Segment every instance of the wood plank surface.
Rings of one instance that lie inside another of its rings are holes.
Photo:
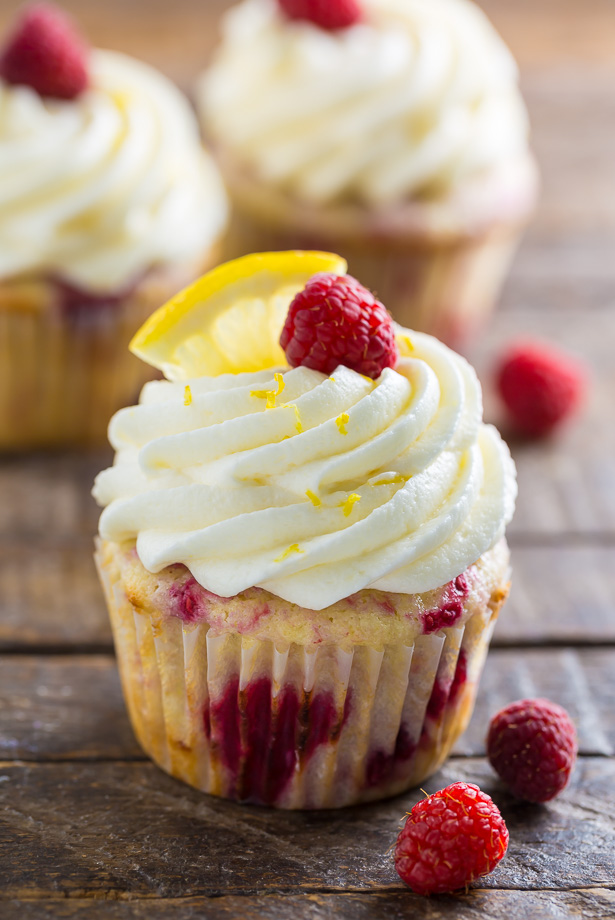
[[[0,657],[0,760],[20,760],[141,759],[145,758],[132,733],[123,701],[115,659],[109,655],[79,655],[65,656],[22,655],[6,658]]]
[[[615,668],[615,360],[615,184],[612,177],[615,158],[615,2],[607,0],[479,0],[518,58],[543,184],[541,202],[520,249],[495,318],[483,340],[467,351],[483,381],[487,419],[504,422],[492,387],[494,362],[506,342],[526,334],[556,342],[581,356],[592,370],[591,392],[582,415],[552,439],[537,444],[520,441],[503,426],[518,466],[520,493],[516,516],[509,531],[514,567],[513,589],[489,653],[473,720],[445,768],[426,784],[428,792],[460,778],[478,782],[500,804],[511,834],[510,852],[494,873],[467,895],[421,899],[406,890],[395,874],[390,851],[401,817],[421,795],[416,791],[385,803],[339,812],[288,815],[207,798],[168,777],[145,759],[133,737],[123,705],[106,613],[90,555],[99,511],[88,494],[95,473],[109,462],[110,451],[84,456],[22,456],[0,460],[0,920],[176,920],[288,920],[402,920],[554,920],[615,917],[615,717],[612,703]],[[106,0],[63,0],[95,45],[119,49],[153,63],[190,92],[216,41],[219,15],[232,0]],[[518,804],[502,789],[484,758],[484,731],[493,712],[512,699],[543,694],[567,706],[577,724],[582,755],[567,792],[546,807]],[[0,33],[16,10],[18,0],[0,0]]]
[[[0,762],[1,847],[12,856],[0,862],[0,903],[14,898],[117,897],[151,897],[220,896],[239,893],[405,890],[394,869],[391,851],[402,817],[423,794],[418,790],[383,803],[331,812],[295,813],[237,805],[200,794],[165,775],[149,763],[95,763],[17,764]],[[501,788],[483,759],[453,759],[424,788],[429,793],[459,779],[478,783],[499,805],[511,835],[509,851],[494,873],[481,881],[481,888],[534,890],[612,887],[615,871],[615,759],[600,757],[579,760],[569,788],[547,807],[518,804]]]
[[[228,920],[239,917],[243,920],[290,920],[409,920],[500,920],[505,917],[509,920],[561,920],[578,917],[588,920],[604,920],[615,912],[615,891],[603,888],[581,888],[559,892],[555,901],[552,892],[528,891],[502,891],[474,889],[466,895],[420,898],[407,891],[394,891],[341,894],[322,892],[299,895],[234,895],[213,899],[198,897],[160,899],[135,899],[128,902],[87,899],[73,899],[65,901],[10,901],[3,905],[3,920],[101,920]]]
[[[19,655],[0,658],[0,761],[112,760],[145,759],[131,731],[122,698],[115,661],[111,655],[77,655],[65,656]],[[525,697],[548,697],[566,707],[577,726],[581,753],[585,755],[615,755],[615,714],[612,703],[612,676],[615,671],[615,648],[585,650],[537,648],[511,651],[494,648],[487,659],[474,714],[469,727],[456,746],[455,756],[479,756],[485,753],[484,740],[490,717],[507,703]]]

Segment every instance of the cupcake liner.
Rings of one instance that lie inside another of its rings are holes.
[[[339,807],[390,796],[417,784],[439,767],[471,717],[477,685],[494,624],[509,587],[503,583],[479,611],[473,612],[463,627],[444,629],[439,634],[419,635],[411,645],[388,644],[379,649],[357,644],[346,648],[332,642],[278,647],[270,640],[247,637],[231,631],[216,634],[204,621],[190,624],[161,612],[145,613],[130,603],[117,567],[99,552],[96,557],[110,612],[124,693],[135,734],[144,749],[163,770],[205,792],[241,801],[290,809],[313,809]]]
[[[496,302],[524,228],[535,205],[538,191],[538,174],[535,162],[529,155],[501,171],[472,182],[448,199],[402,203],[398,206],[380,210],[352,202],[326,207],[295,201],[281,191],[258,181],[237,163],[228,150],[219,151],[219,160],[232,202],[232,217],[222,246],[225,261],[257,250],[318,249],[337,251],[348,261],[349,272],[374,291],[401,325],[435,335],[453,347],[471,338],[487,319]]]
[[[200,266],[189,269],[157,269],[151,272],[126,295],[102,302],[85,298],[82,303],[72,293],[69,306],[61,285],[49,279],[35,278],[0,282],[0,451],[69,446],[94,446],[106,443],[107,424],[116,410],[135,401],[144,382],[154,376],[154,371],[128,352],[128,342],[152,311],[198,274]]]
[[[434,335],[450,346],[458,346],[469,339],[484,326],[497,300],[522,235],[523,225],[498,225],[477,235],[450,241],[408,239],[404,244],[387,247],[367,234],[363,240],[330,237],[284,227],[276,229],[266,223],[261,224],[251,216],[236,209],[224,243],[224,259],[231,259],[255,251],[298,249],[320,249],[338,251],[348,262],[349,272],[375,293],[401,325]]]

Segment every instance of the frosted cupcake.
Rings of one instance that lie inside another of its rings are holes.
[[[225,219],[226,201],[218,171],[200,146],[197,125],[186,100],[168,80],[147,66],[121,54],[87,49],[60,12],[41,5],[28,7],[0,55],[0,450],[102,442],[111,413],[134,400],[150,371],[127,352],[128,341],[154,307],[199,274],[210,261]]]
[[[395,327],[381,304],[345,273],[345,262],[328,254],[294,252],[247,257],[220,267],[157,312],[133,341],[133,350],[164,371],[167,380],[146,383],[139,405],[116,413],[109,430],[116,463],[97,477],[94,493],[103,510],[96,558],[110,611],[124,692],[134,729],[145,751],[166,771],[208,793],[282,808],[329,808],[385,797],[415,785],[439,767],[468,722],[494,623],[508,591],[509,559],[503,531],[512,514],[516,490],[513,462],[496,430],[482,423],[480,386],[466,361],[430,336]]]
[[[329,5],[296,0],[244,0],[225,17],[221,45],[199,87],[199,103],[206,132],[215,145],[234,209],[224,254],[230,258],[255,249],[332,248],[347,257],[351,271],[378,294],[399,322],[437,335],[450,344],[469,338],[492,307],[536,197],[536,169],[528,148],[528,119],[517,85],[517,69],[509,52],[480,9],[466,0],[332,0]]]

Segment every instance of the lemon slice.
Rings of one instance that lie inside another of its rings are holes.
[[[130,350],[141,359],[159,369],[171,380],[182,380],[202,376],[258,371],[285,364],[285,356],[278,342],[291,300],[314,274],[325,271],[340,275],[346,274],[346,261],[333,253],[292,251],[248,255],[219,266],[179,293],[153,314],[135,335],[130,344]]]

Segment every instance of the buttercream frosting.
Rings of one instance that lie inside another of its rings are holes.
[[[0,81],[0,279],[31,272],[50,272],[84,289],[102,292],[120,290],[157,264],[195,264],[218,236],[226,218],[226,203],[221,181],[213,162],[201,147],[196,120],[187,101],[173,84],[152,68],[120,53],[94,50],[90,62],[90,88],[73,101],[44,99],[29,87]]]
[[[116,413],[108,430],[116,455],[114,466],[98,475],[93,494],[106,507],[100,519],[100,536],[116,543],[136,539],[140,561],[152,574],[181,561],[204,588],[226,598],[255,585],[304,608],[320,610],[366,587],[407,594],[429,591],[455,578],[498,542],[513,512],[516,489],[514,464],[496,429],[482,422],[481,388],[473,370],[464,359],[430,336],[399,330],[401,357],[395,369],[386,369],[375,382],[341,365],[330,377],[302,366],[176,382],[154,381],[145,385],[138,405]]]
[[[225,155],[230,154],[259,179],[300,199],[323,204],[349,198],[377,206],[415,198],[439,198],[472,180],[498,170],[510,173],[511,165],[528,156],[528,127],[526,111],[518,89],[517,69],[511,54],[482,11],[471,0],[362,0],[363,20],[350,28],[329,32],[305,21],[288,20],[275,0],[245,0],[226,15],[221,45],[210,69],[200,83],[199,96],[206,127]]]

